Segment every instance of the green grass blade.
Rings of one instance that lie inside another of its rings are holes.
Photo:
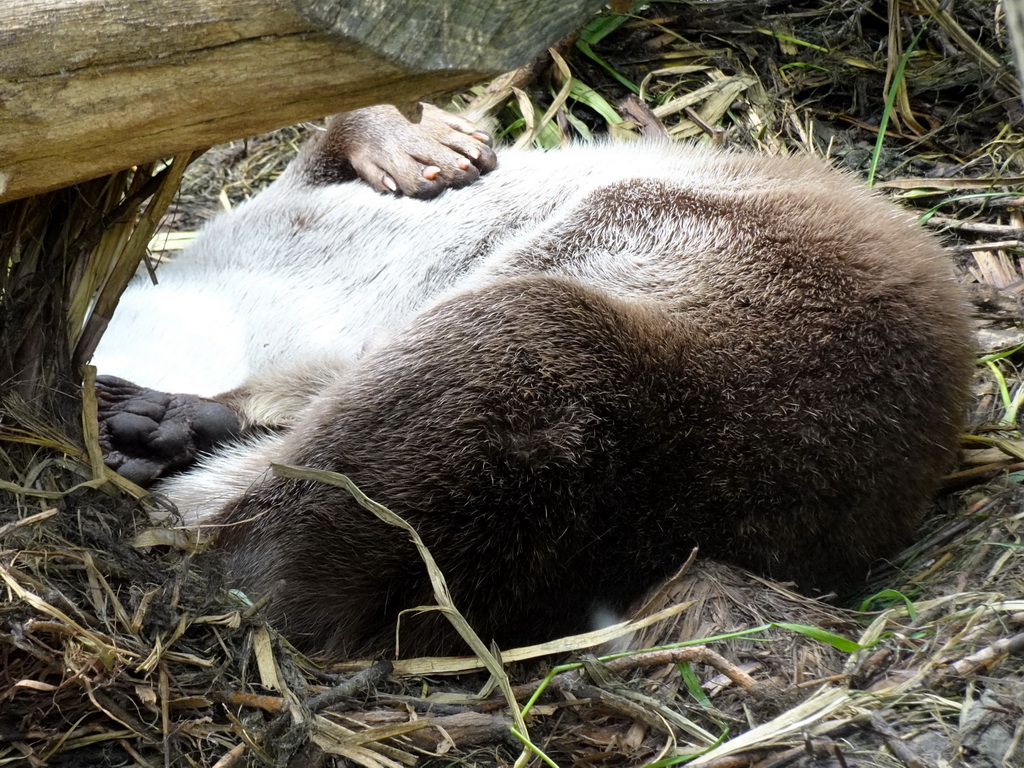
[[[916,612],[913,602],[904,594],[896,590],[890,589],[886,589],[875,594],[865,599],[859,607],[859,611],[864,612],[870,611],[872,604],[876,601],[884,601],[889,604],[901,601],[905,604],[909,619],[913,622],[916,618]]]
[[[576,44],[577,48],[596,63],[612,77],[625,87],[635,94],[640,95],[640,88],[623,76],[592,49],[589,43],[582,39],[578,39]]]
[[[843,652],[852,653],[863,648],[860,644],[817,627],[799,624],[776,622],[774,626],[787,629],[809,637]]]
[[[887,95],[869,168],[867,179],[868,188],[873,186],[878,164],[887,127],[904,74],[907,64],[912,53],[916,48],[919,40],[928,25],[927,18],[915,35],[901,57]]]

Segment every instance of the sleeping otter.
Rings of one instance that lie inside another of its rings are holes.
[[[277,461],[342,472],[416,528],[446,575],[455,601],[483,638],[510,647],[584,629],[597,610],[619,611],[680,564],[692,548],[809,590],[856,590],[871,564],[905,543],[955,450],[969,370],[969,333],[960,294],[941,246],[897,208],[814,158],[752,156],[656,142],[575,147],[551,153],[504,152],[498,169],[465,188],[427,201],[379,194],[372,186],[425,196],[468,183],[493,166],[493,156],[473,129],[429,110],[418,127],[380,109],[338,117],[264,194],[213,221],[190,251],[160,270],[161,285],[130,287],[96,358],[101,370],[182,395],[168,395],[111,378],[100,379],[101,424],[109,463],[140,482],[171,473],[207,452],[196,465],[157,483],[189,522],[223,525],[217,540],[239,584],[253,596],[267,595],[273,620],[300,646],[338,656],[390,652],[399,611],[433,602],[426,574],[406,534],[376,521],[339,488],[269,476],[267,465]],[[443,618],[432,613],[402,617],[402,655],[463,650]]]

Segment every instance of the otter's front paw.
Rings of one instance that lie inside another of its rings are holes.
[[[240,424],[237,415],[227,406],[191,395],[165,393],[143,387],[113,376],[97,376],[96,383],[100,444],[104,454],[105,463],[124,477],[145,488],[157,479],[189,466],[201,452],[240,434]]]

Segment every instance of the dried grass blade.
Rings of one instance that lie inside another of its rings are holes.
[[[4,580],[15,595],[33,608],[51,617],[71,629],[81,642],[88,646],[99,655],[104,664],[109,668],[120,657],[122,661],[133,658],[137,655],[127,650],[112,645],[107,641],[83,626],[62,611],[36,595],[23,588],[4,564],[0,562],[0,577]]]
[[[400,768],[404,765],[416,765],[417,759],[414,755],[392,748],[387,749],[396,759],[384,756],[362,743],[354,739],[355,732],[317,714],[314,722],[316,726],[311,737],[314,743],[329,754],[337,754],[367,768]],[[379,747],[385,745],[374,744]]]
[[[82,397],[82,410],[81,415],[83,434],[83,440],[93,478],[99,480],[106,480],[106,473],[102,450],[99,443],[98,418],[98,407],[95,388],[96,370],[94,366],[83,366]]]
[[[897,117],[917,135],[925,134],[925,129],[919,124],[914,116],[910,105],[904,73],[908,59],[915,48],[921,31],[915,35],[907,49],[903,51],[902,44],[901,3],[897,0],[889,0],[888,9],[888,19],[889,23],[887,69],[885,88],[890,91],[894,99],[894,109],[890,109]],[[879,134],[883,133],[880,127]]]
[[[0,539],[4,538],[15,530],[41,522],[57,514],[58,510],[53,507],[6,524],[0,527]]]
[[[844,688],[831,688],[827,687],[822,689],[801,704],[785,712],[772,720],[736,737],[705,753],[687,765],[694,766],[705,765],[721,757],[738,753],[752,748],[780,744],[791,738],[799,738],[805,730],[817,723],[822,722],[851,701],[849,691]]]
[[[962,49],[966,53],[977,60],[988,72],[997,77],[1001,85],[1016,94],[1020,93],[1021,85],[1013,73],[1006,68],[1001,62],[977,43],[970,34],[961,27],[946,8],[946,4],[933,0],[919,0],[920,7],[927,12]],[[1006,11],[1009,16],[1012,11],[1008,7]],[[1007,5],[1015,5],[1011,2]],[[1019,9],[1013,10],[1019,13]]]
[[[103,285],[95,299],[91,312],[83,325],[71,325],[72,331],[82,327],[81,334],[77,341],[73,359],[78,364],[90,358],[117,305],[121,295],[143,259],[148,245],[159,222],[178,190],[185,170],[193,158],[193,153],[189,152],[175,156],[163,173],[159,186],[113,260]]]
[[[278,673],[276,661],[273,652],[273,646],[269,631],[266,627],[255,628],[253,640],[253,649],[261,684],[265,688],[276,691],[281,691],[285,690],[282,685]]]
[[[724,77],[695,90],[682,95],[653,109],[653,113],[660,119],[682,112],[687,108],[724,92],[732,93],[733,97],[755,83],[756,79],[749,75],[737,75]]]
[[[600,630],[570,636],[539,644],[502,651],[502,660],[506,663],[513,663],[595,647],[633,633],[678,615],[691,607],[693,602],[687,602],[671,606],[654,614],[632,621],[615,624]],[[482,661],[474,657],[424,657],[393,661],[394,674],[398,676],[416,676],[470,672],[485,668]],[[369,667],[373,662],[367,661],[342,665],[347,669]]]

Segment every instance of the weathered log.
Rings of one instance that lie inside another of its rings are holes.
[[[1005,17],[1009,31],[1018,77],[1024,86],[1024,0],[1004,0],[1003,6]]]
[[[28,196],[177,153],[371,103],[413,101],[456,88],[528,61],[601,6],[599,0],[445,0],[401,3],[387,0],[6,0],[0,4],[0,202]]]

